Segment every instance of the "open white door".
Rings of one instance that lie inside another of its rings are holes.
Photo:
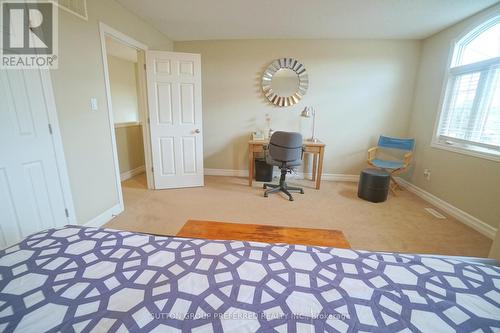
[[[59,227],[74,221],[74,217],[68,218],[73,212],[69,187],[58,129],[54,102],[50,83],[50,77],[37,70],[0,70],[0,238],[0,247],[4,247],[16,242],[32,233],[48,228]]]
[[[147,86],[148,97],[154,184],[156,189],[203,186],[203,153],[201,83],[201,55],[195,54],[155,51],[146,51]]]

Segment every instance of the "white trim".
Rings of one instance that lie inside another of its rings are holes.
[[[128,171],[126,171],[120,174],[120,179],[122,182],[135,176],[141,174],[145,172],[145,166],[143,165]]]
[[[484,222],[477,218],[465,212],[445,201],[428,192],[405,180],[399,177],[397,177],[398,182],[403,186],[410,192],[415,194],[424,200],[445,212],[459,221],[465,224],[491,239],[494,239],[497,231],[497,229]]]
[[[145,161],[147,184],[148,189],[154,189],[154,176],[152,166],[152,156],[151,141],[149,121],[149,110],[147,94],[146,71],[145,69],[146,51],[142,50],[138,53],[137,66],[137,81],[139,86],[138,93],[139,119],[142,125],[143,142],[144,146]]]
[[[100,214],[91,220],[84,224],[84,226],[89,227],[100,227],[110,221],[117,216],[122,212],[123,212],[123,207],[118,204]]]
[[[500,57],[494,57],[496,58],[492,58],[485,60],[477,62],[450,68],[449,71],[453,76],[463,75],[469,73],[480,72],[487,68],[493,67],[499,63],[500,63]]]
[[[105,36],[106,36],[109,27],[103,24],[104,23],[99,23],[99,28],[101,44],[101,48],[105,83],[108,114],[109,126],[111,135],[112,147],[113,158],[115,171],[115,187],[117,192],[118,198],[118,204],[123,210],[124,204],[122,191],[120,179],[120,174],[119,167],[117,150],[116,137],[114,123],[114,118],[112,110],[111,92],[108,66],[107,57]]]
[[[115,123],[114,126],[115,128],[119,128],[134,127],[143,125],[138,121],[132,121],[134,122],[129,122]]]
[[[358,182],[359,180],[359,175],[345,174],[323,174],[322,176],[322,180],[330,181],[347,182]],[[311,177],[310,175],[307,177]]]
[[[61,184],[60,184],[66,209],[68,210],[68,224],[77,224],[75,210],[72,195],[65,157],[63,143],[60,131],[55,100],[50,71],[48,70],[40,70],[40,76],[47,109],[47,116],[52,128],[52,139],[58,171],[59,177]]]
[[[124,210],[124,204],[121,183],[121,177],[119,169],[119,165],[117,149],[116,137],[111,94],[108,61],[107,62],[106,40],[106,36],[112,37],[120,42],[137,49],[147,51],[147,46],[111,27],[99,21],[99,30],[101,46],[101,53],[103,65],[104,78],[106,91],[106,96],[108,111],[109,126],[111,135],[113,158],[115,170],[115,185],[119,200],[118,204],[121,209],[120,212]],[[147,177],[150,178],[150,172],[147,172]],[[148,166],[148,162],[146,157],[146,166]],[[147,145],[146,141],[143,145]]]
[[[119,42],[123,43],[130,47],[146,51],[148,49],[147,45],[144,44],[113,28],[109,26],[102,22],[99,22],[99,26],[100,30],[103,34],[115,39]]]
[[[465,33],[462,33],[460,37],[455,40],[455,46],[453,49],[453,53],[452,62],[449,64],[454,68],[461,67],[456,65],[458,59],[463,53],[465,47],[477,37],[486,31],[500,22],[500,12],[495,13],[489,18],[477,24],[475,24],[473,28],[467,29]]]
[[[472,149],[474,148],[466,148],[455,145],[445,144],[436,139],[431,142],[431,147],[448,151],[474,157],[486,159],[493,161],[500,162],[500,155],[492,153],[484,152],[477,150]]]
[[[204,175],[209,176],[219,176],[240,177],[247,177],[248,175],[248,170],[244,170],[226,169],[217,169],[205,168],[204,171]]]
[[[222,169],[218,169],[204,168],[204,174],[208,176],[220,176],[243,177],[248,177],[248,170]],[[357,182],[359,179],[359,175],[343,174],[334,174],[322,173],[322,180],[329,181],[334,181]],[[300,179],[311,179],[312,175],[311,173],[305,173],[299,172],[291,174],[291,178]],[[277,176],[280,174],[276,172],[272,176]]]
[[[473,147],[479,151],[483,151],[486,152],[491,151],[491,152],[496,154],[500,154],[500,147],[499,145],[495,145],[484,143],[466,140],[448,136],[442,135],[440,135],[441,140],[442,140],[446,143],[450,142],[454,144]]]

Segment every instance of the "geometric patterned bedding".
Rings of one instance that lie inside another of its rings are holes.
[[[32,235],[13,247],[0,252],[0,331],[13,332],[313,332],[485,332],[500,331],[500,269],[496,267],[422,255],[393,254],[310,246],[231,241],[215,241],[154,236],[115,230],[69,226],[61,229],[53,229]]]

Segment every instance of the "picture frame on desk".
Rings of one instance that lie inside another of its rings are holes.
[[[255,141],[260,140],[265,140],[265,138],[263,132],[259,131],[254,131],[256,132],[252,132],[252,136],[251,139]]]

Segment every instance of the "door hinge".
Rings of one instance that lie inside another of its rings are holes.
[[[51,124],[50,123],[48,124],[49,132],[52,136],[53,133]]]
[[[151,167],[151,170],[153,174],[154,172],[154,167]]]
[[[69,217],[69,212],[67,208],[65,208],[65,213],[66,217],[70,218]]]
[[[150,118],[148,116],[147,121],[147,123],[150,124]]]
[[[146,64],[143,65],[144,69],[145,71],[146,69]]]

